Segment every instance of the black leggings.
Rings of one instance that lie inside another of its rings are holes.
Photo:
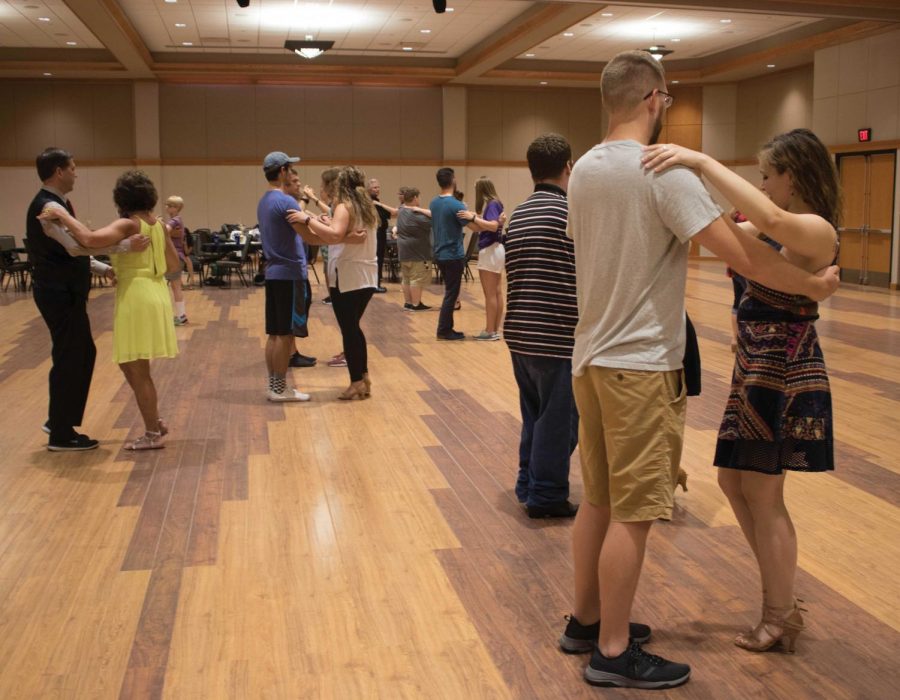
[[[330,288],[332,307],[341,330],[343,343],[343,349],[349,371],[351,382],[361,381],[364,375],[368,373],[367,360],[367,348],[365,335],[360,327],[360,322],[366,308],[374,293],[374,289],[370,287],[341,293],[338,288]]]

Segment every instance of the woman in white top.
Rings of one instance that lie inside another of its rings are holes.
[[[353,165],[342,168],[338,176],[332,219],[326,217],[314,218],[306,212],[292,215],[298,223],[305,224],[313,235],[323,237],[346,236],[348,232],[366,231],[365,241],[360,245],[344,245],[336,259],[330,255],[329,266],[333,265],[330,281],[332,305],[342,333],[343,347],[351,382],[349,387],[338,397],[345,400],[368,398],[371,394],[371,383],[368,375],[366,339],[359,323],[377,285],[377,269],[375,228],[378,218],[374,205],[366,190],[366,175]]]

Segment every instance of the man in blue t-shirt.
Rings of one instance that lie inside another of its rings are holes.
[[[465,253],[463,245],[463,231],[465,224],[477,231],[475,223],[461,221],[456,215],[466,210],[462,202],[455,198],[456,185],[455,174],[452,168],[442,168],[437,171],[437,181],[442,192],[429,203],[432,220],[434,260],[442,274],[445,286],[445,293],[440,312],[437,330],[437,340],[463,340],[465,335],[453,329],[453,311],[459,295],[462,277],[465,267]]]
[[[285,185],[293,174],[291,165],[301,160],[281,152],[271,152],[264,158],[263,168],[269,188],[258,204],[257,214],[263,251],[267,262],[265,273],[266,315],[266,332],[268,337],[265,352],[268,375],[268,401],[309,401],[310,395],[286,387],[286,374],[294,346],[294,309],[304,307],[302,300],[298,303],[296,296],[305,294],[306,266],[305,250],[294,227],[288,220],[289,212],[298,210],[298,201],[284,192]]]

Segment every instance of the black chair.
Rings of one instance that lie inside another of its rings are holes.
[[[244,273],[244,269],[249,259],[250,254],[251,238],[247,235],[239,253],[230,259],[222,259],[216,262],[216,270],[222,275],[223,279],[227,279],[227,286],[231,287],[231,273],[236,271],[244,287],[250,286]]]
[[[5,292],[8,288],[10,280],[15,280],[16,291],[28,291],[28,279],[26,275],[30,274],[32,267],[29,262],[20,260],[13,235],[0,236],[0,287]]]
[[[203,251],[203,247],[213,242],[211,231],[205,228],[200,228],[193,231],[193,252],[194,250],[193,262],[200,281],[201,287],[205,282],[206,268],[213,263],[219,260],[222,256],[221,254]]]
[[[321,284],[315,265],[319,257],[320,246],[314,245],[310,245],[308,248],[308,255],[307,264],[308,270],[311,270],[314,274],[316,279],[317,285]]]

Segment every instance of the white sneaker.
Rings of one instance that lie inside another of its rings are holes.
[[[286,388],[283,393],[278,393],[271,389],[267,391],[267,400],[273,402],[305,402],[311,400],[311,396],[296,389]]]

